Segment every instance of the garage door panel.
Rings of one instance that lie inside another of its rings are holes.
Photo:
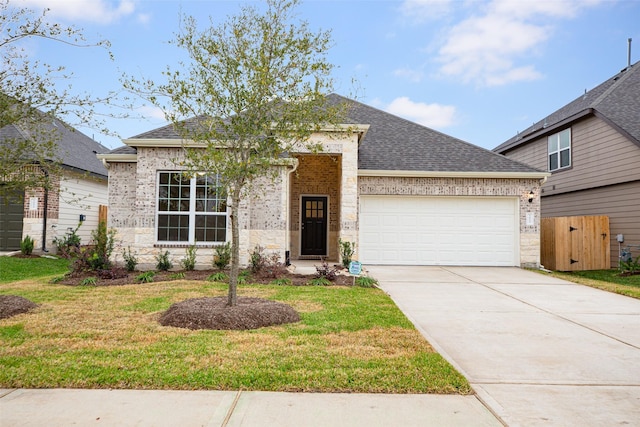
[[[361,196],[360,246],[361,261],[371,264],[449,265],[517,265],[517,233],[518,227],[517,200],[513,198],[433,197],[385,196]]]
[[[12,193],[8,196],[0,196],[0,250],[19,250],[22,238],[23,226],[23,199],[24,193]]]

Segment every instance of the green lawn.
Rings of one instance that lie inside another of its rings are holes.
[[[0,284],[0,294],[20,295],[41,305],[34,311],[0,321],[0,388],[108,388],[254,390],[332,392],[411,393],[472,393],[468,382],[429,345],[385,293],[375,288],[247,285],[239,287],[239,295],[267,298],[288,303],[301,314],[302,322],[250,331],[195,331],[158,325],[157,317],[174,302],[196,297],[226,295],[226,285],[195,281],[177,281],[110,287],[72,287],[49,283],[43,278]]]
[[[68,270],[69,261],[65,259],[31,258],[26,259],[13,257],[2,256],[0,259],[0,283],[7,283],[25,279],[65,274]]]
[[[556,277],[593,287],[604,290],[621,294],[627,296],[640,299],[640,275],[636,275],[621,277],[619,269],[612,269],[610,270],[599,270],[571,272],[553,272],[552,274]]]

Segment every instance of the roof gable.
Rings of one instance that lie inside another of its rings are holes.
[[[549,115],[540,121],[496,147],[493,151],[503,153],[524,144],[545,134],[545,130],[552,129],[558,125],[570,123],[588,115],[594,114],[611,124],[637,144],[640,145],[640,61],[621,71],[617,74]]]

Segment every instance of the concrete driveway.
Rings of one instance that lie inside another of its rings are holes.
[[[630,298],[571,283],[533,272],[514,268],[370,266],[369,272],[436,349],[467,377],[481,400],[509,426],[527,425],[603,425],[640,425],[640,300]]]

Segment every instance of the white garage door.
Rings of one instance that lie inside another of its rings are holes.
[[[437,197],[375,196],[362,196],[360,200],[360,260],[366,264],[411,265],[509,266],[519,265],[518,240],[519,225],[517,199],[513,198]]]

